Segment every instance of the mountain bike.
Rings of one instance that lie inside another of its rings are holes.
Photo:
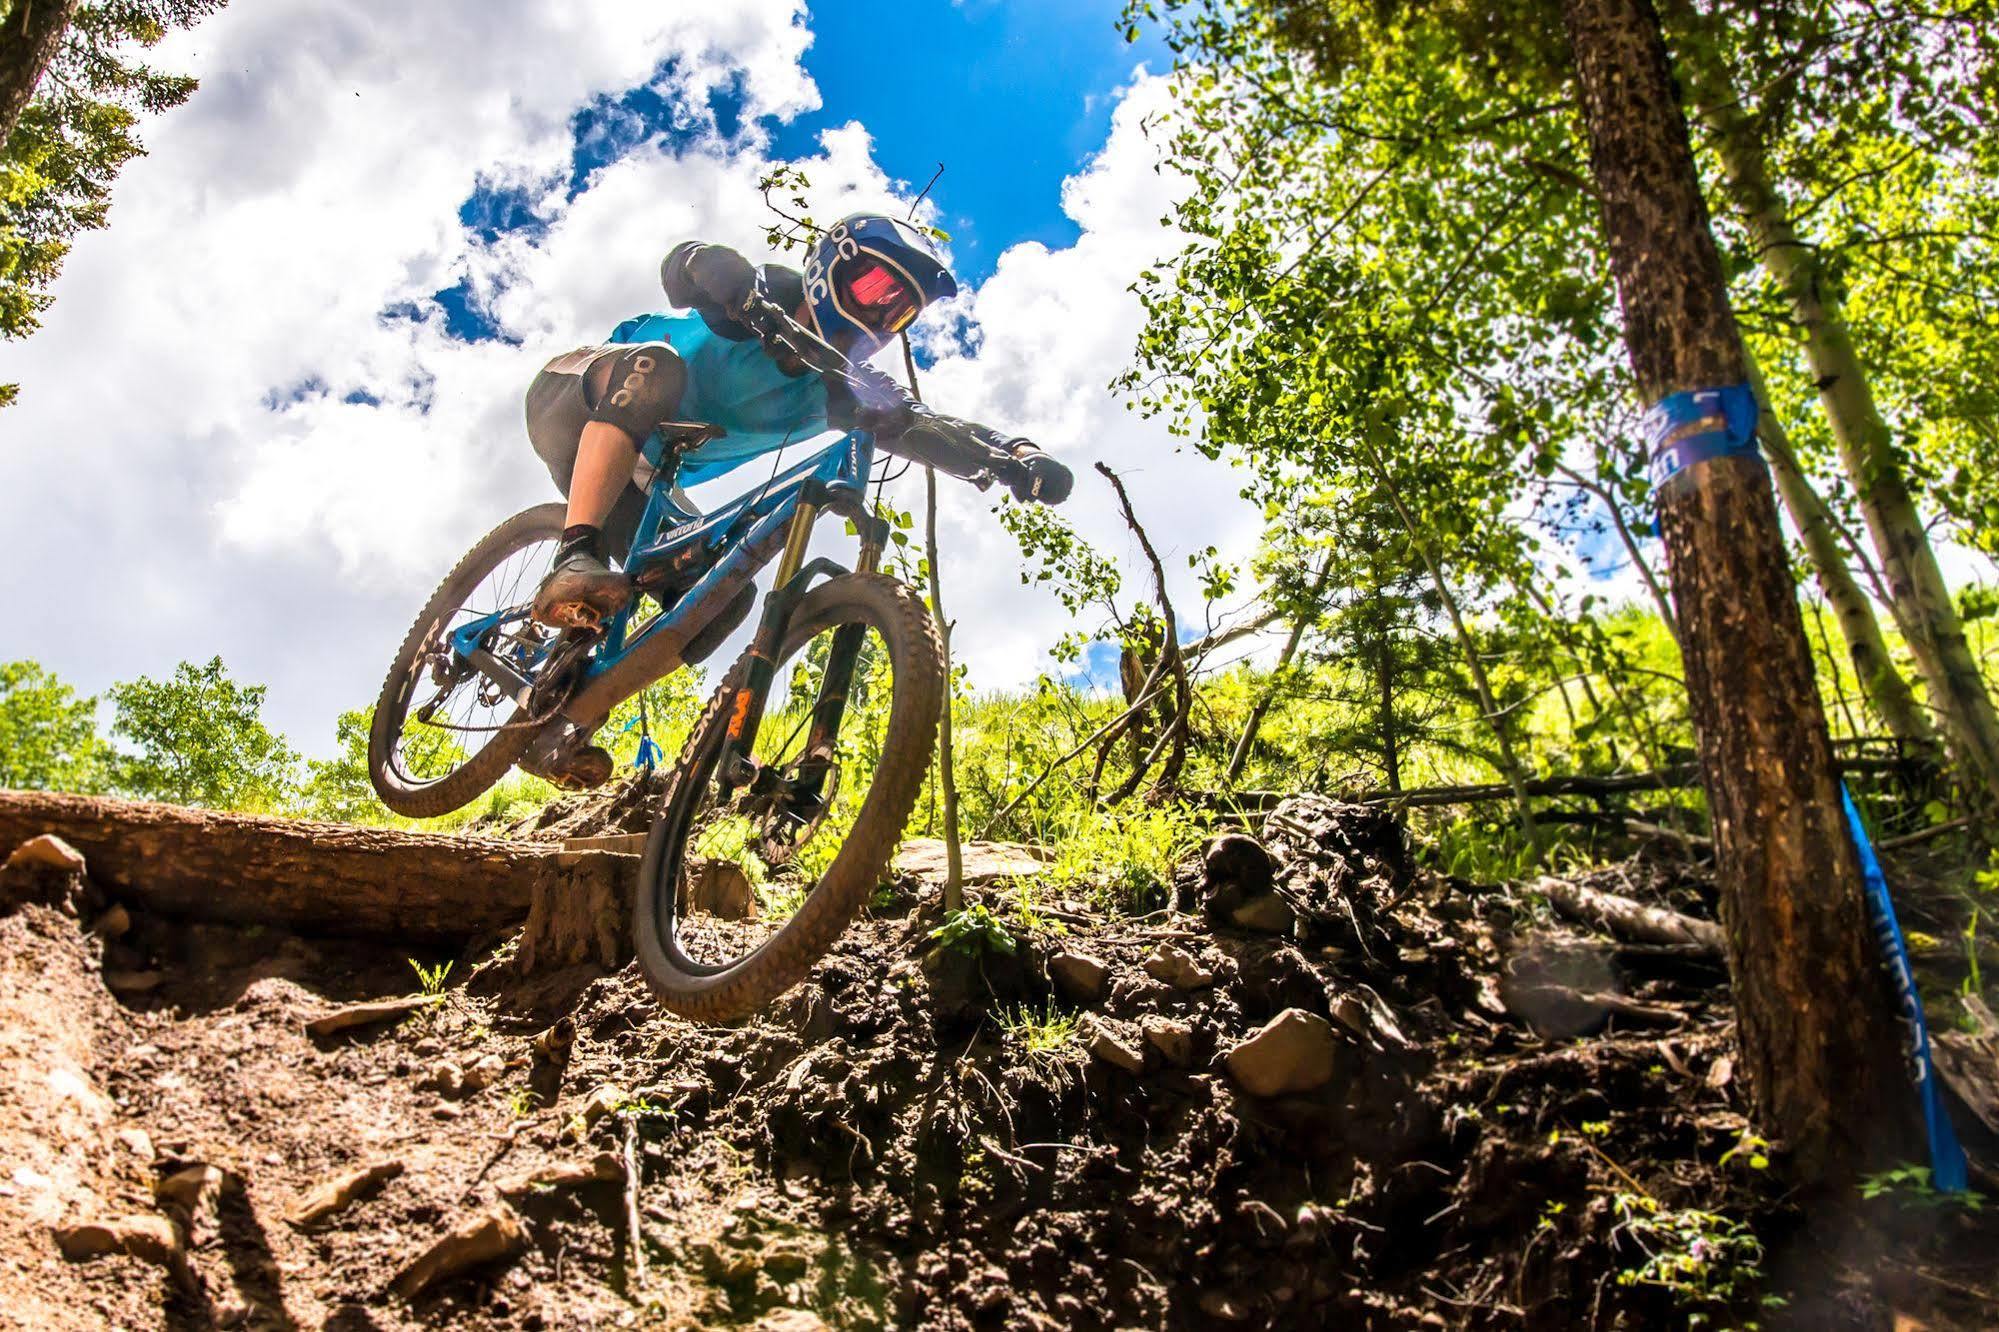
[[[503,522],[459,560],[419,615],[390,668],[374,713],[368,753],[374,787],[389,809],[415,818],[451,812],[483,793],[517,763],[533,773],[588,741],[616,706],[683,664],[702,660],[749,615],[760,569],[778,562],[754,635],[694,721],[647,839],[634,899],[635,953],[651,986],[670,1010],[705,1021],[748,1014],[801,979],[864,906],[892,855],[927,774],[946,685],[940,635],[921,597],[879,569],[893,527],[866,500],[876,452],[873,434],[855,429],[717,511],[699,515],[673,502],[672,465],[661,466],[623,568],[636,589],[632,604],[598,628],[553,630],[531,619],[531,598],[564,528],[564,505],[541,504]],[[761,298],[743,312],[763,341],[826,376],[852,376],[842,354]],[[817,522],[843,516],[860,543],[852,568],[805,554]],[[701,424],[663,422],[659,431],[675,456],[713,435]],[[1018,462],[994,449],[972,482],[1011,481]]]

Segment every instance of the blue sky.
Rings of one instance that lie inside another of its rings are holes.
[[[820,89],[823,106],[779,129],[773,149],[785,158],[809,154],[820,130],[859,119],[875,137],[875,159],[888,174],[921,185],[942,161],[947,170],[934,191],[961,275],[977,283],[989,275],[1005,247],[1033,240],[1057,249],[1073,244],[1080,232],[1060,207],[1061,182],[1106,141],[1116,93],[1139,61],[1163,71],[1171,58],[1151,27],[1132,45],[1115,26],[1116,5],[1092,0],[914,0],[889,6],[849,3],[814,4],[810,15],[815,37],[803,64]]]
[[[874,160],[887,175],[919,187],[944,165],[932,194],[960,279],[975,285],[990,277],[1003,251],[1024,241],[1059,249],[1075,244],[1081,229],[1061,208],[1061,185],[1105,144],[1118,94],[1141,62],[1157,72],[1170,66],[1170,54],[1150,24],[1130,43],[1117,25],[1115,0],[911,0],[893,7],[834,3],[814,5],[808,13],[813,39],[801,63],[822,97],[818,110],[770,124],[773,156],[789,159],[814,155],[822,132],[859,121],[874,139]],[[599,100],[572,118],[574,149],[568,193],[581,192],[591,173],[650,138],[685,139],[701,128],[656,88],[642,87]],[[460,220],[488,241],[509,230],[539,235],[546,228],[522,192],[480,187],[459,208]],[[453,335],[472,342],[502,336],[462,285],[435,293]],[[739,83],[717,92],[710,104],[724,133],[739,129],[744,94]],[[387,312],[420,318],[420,307]]]

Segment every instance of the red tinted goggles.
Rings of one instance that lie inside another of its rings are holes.
[[[869,257],[863,256],[844,265],[838,279],[842,304],[853,319],[878,333],[887,334],[899,331],[920,313],[923,303],[920,293],[893,269]]]

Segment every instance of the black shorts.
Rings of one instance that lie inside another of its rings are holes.
[[[551,359],[530,384],[524,403],[529,440],[563,496],[568,496],[582,429],[592,420],[607,421],[624,430],[641,445],[659,421],[675,419],[684,382],[684,370],[674,349],[662,343],[585,346]],[[603,526],[612,556],[624,559],[644,511],[654,468],[642,456],[632,481],[619,496]]]

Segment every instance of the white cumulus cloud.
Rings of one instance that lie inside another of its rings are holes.
[[[270,717],[311,753],[329,748],[334,714],[370,701],[409,617],[455,556],[505,514],[553,495],[520,425],[520,397],[540,362],[657,303],[656,262],[672,242],[693,235],[761,252],[767,215],[754,184],[770,162],[758,118],[794,116],[819,100],[800,60],[810,40],[801,0],[742,0],[726,5],[439,0],[423,5],[240,4],[161,48],[160,62],[201,77],[194,101],[146,127],[150,153],[120,180],[110,228],[78,242],[41,334],[0,351],[0,378],[22,383],[22,404],[0,416],[0,520],[15,553],[0,576],[14,629],[0,657],[36,656],[86,689],[219,652],[240,677],[270,683]],[[1144,125],[1164,104],[1163,80],[1141,76],[1124,94],[1106,144],[1068,183],[1062,203],[1083,234],[1073,247],[1015,246],[962,302],[975,351],[944,348],[922,387],[936,407],[1034,438],[1078,468],[1077,525],[1145,580],[1104,483],[1086,469],[1100,459],[1121,471],[1191,606],[1185,555],[1211,544],[1246,551],[1256,528],[1229,475],[1126,411],[1106,386],[1129,355],[1142,315],[1127,286],[1173,239],[1159,227],[1173,188]],[[974,490],[945,486],[946,576],[959,649],[979,684],[1013,684],[1040,669],[1065,617],[1047,595],[1019,585],[1015,550]],[[618,134],[615,98],[648,86],[677,110],[680,131],[613,156],[569,195],[575,116],[590,106]],[[827,132],[807,168],[822,212],[891,204],[910,188],[882,175],[863,125]],[[518,189],[544,225],[487,239],[459,221],[459,206],[480,187]],[[464,282],[503,341],[453,338],[430,294]],[[718,89],[742,100],[744,130],[724,138],[706,111]]]

